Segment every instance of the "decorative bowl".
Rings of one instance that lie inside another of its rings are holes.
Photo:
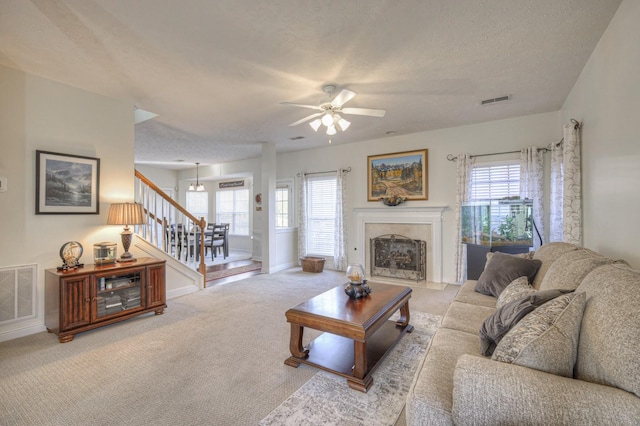
[[[391,197],[381,197],[380,199],[383,203],[384,204],[388,206],[396,206],[404,202],[407,198],[398,196],[393,196]]]

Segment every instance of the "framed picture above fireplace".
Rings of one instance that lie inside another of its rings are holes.
[[[428,200],[428,149],[420,150],[395,153],[380,155],[368,156],[368,201],[377,201],[383,198],[394,197],[403,197],[408,200]]]

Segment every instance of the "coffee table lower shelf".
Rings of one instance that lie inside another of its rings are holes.
[[[315,339],[307,346],[308,354],[306,358],[290,357],[285,360],[285,364],[294,367],[298,367],[300,363],[312,366],[346,378],[349,386],[362,392],[366,392],[372,384],[373,380],[371,376],[374,370],[405,333],[413,332],[413,325],[400,326],[394,321],[386,321],[373,335],[366,340],[366,352],[367,368],[363,379],[353,376],[354,362],[354,340],[326,332]]]

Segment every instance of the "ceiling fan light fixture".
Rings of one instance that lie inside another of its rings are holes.
[[[331,113],[327,112],[328,113],[324,114],[321,120],[322,124],[328,127],[331,126],[333,126],[333,117]]]
[[[322,123],[321,119],[316,119],[309,123],[313,130],[317,132]]]
[[[351,123],[347,120],[343,118],[339,117],[338,122],[337,120],[337,125],[340,129],[341,131],[345,131],[350,125]]]
[[[332,124],[328,126],[327,125],[327,129],[326,134],[332,136],[330,135],[335,135],[337,132],[336,127]]]

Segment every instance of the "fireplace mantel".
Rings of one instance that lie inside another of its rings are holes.
[[[384,207],[358,208],[352,209],[356,216],[357,224],[357,240],[359,243],[360,261],[363,265],[366,264],[365,253],[368,242],[365,239],[365,228],[368,223],[385,224],[425,224],[431,226],[431,249],[428,254],[431,258],[432,269],[431,274],[431,281],[438,283],[442,282],[442,223],[444,220],[444,212],[449,206],[408,207],[400,206],[390,207],[386,206]]]

